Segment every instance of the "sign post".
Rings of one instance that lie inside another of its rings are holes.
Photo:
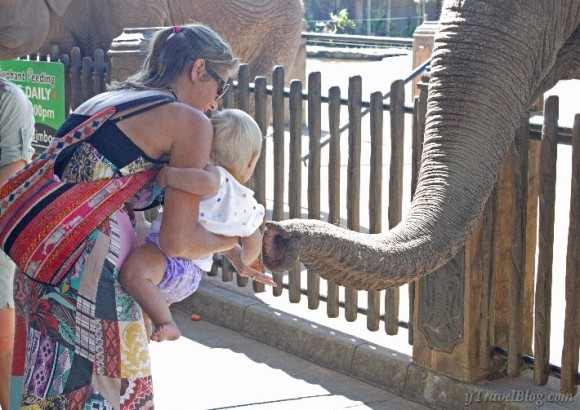
[[[65,101],[64,68],[63,63],[53,62],[45,62],[25,60],[0,60],[0,77],[5,79],[19,86],[32,103],[35,120],[35,135],[32,144],[38,154],[45,150],[48,146],[52,137],[65,120]]]

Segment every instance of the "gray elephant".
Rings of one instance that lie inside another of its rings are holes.
[[[416,193],[407,216],[400,224],[384,234],[361,234],[315,220],[292,220],[268,224],[264,239],[263,252],[265,265],[273,271],[288,270],[299,259],[307,268],[336,283],[356,289],[377,290],[406,283],[439,268],[459,251],[482,212],[493,187],[501,165],[512,144],[516,129],[531,102],[562,79],[580,78],[580,0],[446,0],[433,50],[424,146]]]
[[[95,48],[107,50],[113,38],[117,37],[126,27],[149,27],[175,25],[193,21],[201,22],[212,27],[228,41],[241,61],[249,64],[251,79],[260,74],[269,77],[275,64],[286,67],[287,78],[305,79],[305,45],[301,39],[303,12],[300,0],[267,0],[250,2],[238,0],[180,0],[167,2],[162,0],[126,0],[122,1],[104,0],[1,0],[0,5],[0,59],[8,59],[38,52],[46,52],[48,45],[56,44],[63,50],[68,50],[77,45],[81,50],[82,55],[92,55]]]

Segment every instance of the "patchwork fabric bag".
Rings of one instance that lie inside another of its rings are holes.
[[[56,286],[83,252],[86,237],[154,177],[157,171],[151,170],[122,177],[85,182],[62,182],[54,172],[54,160],[62,150],[89,137],[116,111],[114,107],[110,107],[92,116],[83,123],[62,137],[53,140],[47,150],[36,158],[0,188],[0,245],[21,271],[34,280]]]

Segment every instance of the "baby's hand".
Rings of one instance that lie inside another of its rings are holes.
[[[239,245],[227,251],[221,253],[226,256],[235,269],[238,274],[256,281],[273,287],[277,287],[276,282],[268,275],[242,263],[240,256],[241,249]]]
[[[156,177],[156,183],[161,189],[165,189],[168,185],[168,178],[169,166],[165,165],[158,173]]]

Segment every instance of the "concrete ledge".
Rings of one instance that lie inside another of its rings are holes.
[[[278,310],[255,297],[251,289],[239,288],[232,284],[217,284],[203,280],[199,289],[194,295],[172,306],[189,314],[196,313],[204,320],[232,330],[320,365],[340,372],[354,378],[389,391],[406,399],[437,409],[452,409],[468,407],[475,409],[538,409],[580,409],[580,397],[564,399],[559,394],[557,381],[551,379],[548,386],[535,386],[528,377],[510,378],[472,383],[464,383],[433,372],[414,363],[408,356],[336,330]]]
[[[260,341],[325,367],[333,369],[345,374],[349,374],[351,365],[358,343],[353,338],[295,316],[274,309],[266,305],[255,305],[248,308],[244,317],[244,321],[241,333],[249,337]]]
[[[492,381],[483,381],[471,383],[465,383],[440,375],[413,363],[408,367],[407,381],[403,395],[408,400],[423,404],[434,409],[454,409],[459,408],[504,410],[521,409],[576,409],[580,408],[579,398],[564,398],[559,392],[554,380],[547,386],[535,386],[532,380],[523,375],[517,378],[505,378]]]
[[[369,48],[371,47],[363,48],[331,47],[317,46],[309,46],[307,48],[307,57],[311,58],[324,59],[367,61],[379,61],[385,58],[404,55],[409,55],[412,51],[402,48]]]
[[[411,362],[409,357],[395,351],[374,345],[364,340],[273,308],[250,294],[245,296],[246,289],[224,284],[217,286],[208,281],[202,281],[196,293],[183,301],[173,305],[171,309],[178,309],[189,314],[194,312],[209,322],[233,330],[251,338],[275,347],[297,356],[400,395],[403,391],[407,368]]]
[[[244,314],[247,307],[258,304],[263,304],[260,300],[251,298],[226,289],[210,285],[202,281],[200,287],[196,293],[183,301],[175,304],[171,307],[179,309],[190,314],[194,312],[199,315],[205,320],[217,325],[239,332],[241,332],[244,318]]]
[[[408,376],[403,397],[415,402],[421,403],[436,409],[465,408],[468,404],[475,409],[484,408],[478,406],[483,403],[475,402],[471,403],[469,399],[474,397],[472,385],[459,382],[444,376],[438,375],[416,364],[412,364],[409,368]],[[484,403],[486,409],[512,409],[509,403],[505,402],[489,403]]]
[[[350,373],[351,377],[361,380],[401,396],[403,396],[408,369],[412,362],[409,356],[370,343],[366,343],[358,346]]]

